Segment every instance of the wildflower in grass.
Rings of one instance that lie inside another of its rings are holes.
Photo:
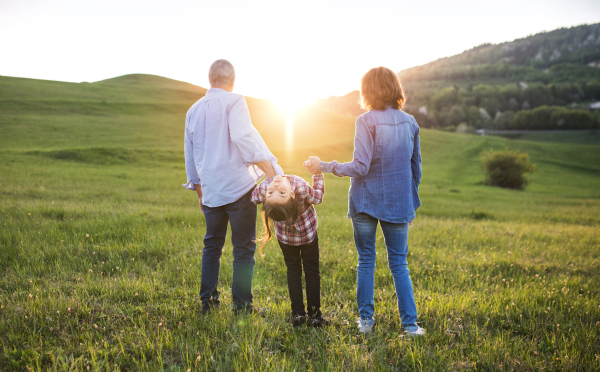
[[[32,294],[30,294],[27,296],[31,299],[33,297]]]
[[[89,234],[86,234],[85,237],[88,238],[89,238]]]

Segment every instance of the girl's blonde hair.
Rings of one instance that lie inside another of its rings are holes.
[[[361,101],[361,107],[366,110],[384,110],[389,106],[395,109],[401,109],[405,102],[405,96],[398,76],[392,71],[384,66],[370,69],[362,78],[360,87]]]

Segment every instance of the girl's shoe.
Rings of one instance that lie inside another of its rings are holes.
[[[317,316],[319,317],[312,317],[310,318],[310,322],[309,324],[314,327],[325,327],[330,325],[330,322],[326,319],[321,316]]]
[[[303,325],[307,323],[307,317],[302,315],[297,315],[299,316],[294,316],[292,319],[292,324],[297,327],[303,326]]]
[[[412,332],[407,331],[407,335],[411,337],[414,337],[423,336],[426,334],[426,330],[425,329],[418,326],[417,325],[417,330],[416,330]]]
[[[367,334],[371,334],[372,330],[375,325],[375,319],[371,319],[365,320],[359,319],[358,323],[358,327],[359,331],[360,332],[366,335]]]

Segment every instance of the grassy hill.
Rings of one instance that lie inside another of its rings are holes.
[[[600,114],[589,109],[589,104],[600,101],[600,23],[560,29],[541,33],[501,44],[484,44],[454,56],[439,59],[421,66],[412,67],[398,73],[408,98],[404,110],[414,115],[422,127],[452,130],[463,123],[475,128],[502,129],[577,129],[600,128]],[[316,102],[317,107],[344,114],[359,115],[361,111],[358,105],[358,92],[354,91],[343,97],[334,97]],[[563,107],[554,122],[544,116],[542,128],[530,128],[527,123],[532,120],[519,120],[519,115],[524,116],[529,110],[544,106]],[[578,119],[568,119],[574,115]]]
[[[444,81],[463,82],[474,81],[480,83],[486,80],[500,82],[528,81],[533,82],[572,82],[575,74],[578,81],[582,79],[600,80],[600,71],[596,67],[600,61],[600,24],[592,24],[559,29],[548,32],[544,32],[512,41],[498,44],[483,44],[457,55],[439,59],[430,63],[400,71],[399,76],[406,82]]]
[[[349,179],[326,176],[326,201],[318,207],[324,313],[335,324],[326,330],[294,329],[285,319],[289,309],[283,259],[275,242],[268,243],[265,258],[257,256],[254,286],[255,304],[272,309],[265,319],[231,314],[231,244],[227,242],[222,261],[221,291],[225,306],[207,317],[198,313],[199,276],[204,222],[193,193],[181,187],[185,180],[182,139],[185,114],[190,105],[206,93],[204,88],[156,76],[130,75],[94,83],[69,83],[0,77],[0,299],[0,370],[94,369],[254,370],[583,370],[600,368],[599,292],[600,150],[599,146],[519,141],[422,129],[423,181],[419,191],[423,204],[411,229],[409,262],[421,324],[429,333],[424,340],[407,340],[398,318],[383,240],[379,236],[376,278],[377,335],[364,339],[353,326],[357,315],[354,302],[356,257],[350,221],[345,218]],[[310,108],[295,115],[294,147],[285,146],[285,115],[271,102],[247,97],[253,122],[287,172],[310,178],[300,163],[311,154],[326,160],[348,161],[352,158],[354,118]],[[507,147],[528,152],[538,169],[526,191],[505,190],[483,186],[478,157],[483,150]]]

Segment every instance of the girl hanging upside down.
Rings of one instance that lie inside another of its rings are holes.
[[[320,173],[312,175],[313,183],[312,187],[303,178],[293,175],[287,175],[266,178],[252,193],[252,202],[256,204],[263,203],[261,214],[265,233],[259,248],[261,255],[264,245],[271,239],[272,233],[269,220],[273,220],[277,239],[283,254],[287,270],[287,279],[292,311],[292,323],[296,326],[307,325],[319,327],[328,325],[328,321],[322,317],[320,306],[320,288],[319,249],[317,231],[317,214],[312,204],[321,204],[324,194],[324,176]],[[307,308],[308,312],[305,311],[301,278],[302,274],[304,268],[306,286]]]

